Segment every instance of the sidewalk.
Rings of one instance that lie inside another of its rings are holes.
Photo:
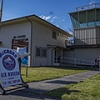
[[[45,93],[51,90],[59,88],[64,86],[68,84],[71,84],[79,82],[84,80],[99,73],[100,73],[100,71],[90,71],[86,72],[73,75],[61,77],[61,78],[54,79],[48,80],[37,82],[28,83],[29,87],[29,88],[24,91],[28,92],[32,92],[36,94],[39,94],[40,95]]]
[[[73,75],[61,77],[61,78],[54,79],[48,80],[37,82],[28,83],[29,87],[29,88],[16,90],[11,92],[9,92],[5,95],[0,95],[0,100],[62,100],[59,98],[55,98],[49,97],[44,95],[44,93],[49,91],[55,89],[62,87],[68,84],[76,83],[84,80],[85,79],[95,75],[99,73],[100,73],[100,71],[90,71],[86,72]]]

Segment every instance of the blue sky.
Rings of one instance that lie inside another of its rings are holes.
[[[78,7],[90,4],[91,3],[100,3],[100,0],[4,0],[3,4],[2,21],[3,21],[7,20],[21,17],[30,15],[34,14],[53,24],[62,29],[66,31],[69,31],[69,27],[70,28],[72,27],[70,19],[68,13],[73,12],[74,12],[76,7]]]

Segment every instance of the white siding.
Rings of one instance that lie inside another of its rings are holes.
[[[31,54],[31,59],[29,56],[29,65],[36,66],[42,66],[51,65],[52,59],[52,49],[54,48],[48,48],[47,47],[47,45],[54,45],[62,47],[65,47],[65,40],[67,40],[67,36],[61,33],[60,34],[58,30],[55,30],[58,29],[52,26],[52,28],[50,27],[35,21],[33,20],[35,19],[31,19],[32,23],[32,24],[27,20],[24,19],[23,21],[19,22],[16,21],[12,23],[9,22],[9,24],[3,25],[1,30],[0,37],[0,41],[2,41],[2,45],[0,47],[9,48],[11,48],[12,40],[15,37],[13,36],[25,35],[28,39],[29,44],[29,48],[28,53]],[[47,57],[37,57],[36,54],[36,46],[46,48],[47,48],[47,54]],[[57,32],[57,38],[56,40],[52,38],[52,32],[53,30]],[[31,25],[33,26],[31,31]],[[31,39],[32,38],[32,46],[31,43]],[[32,37],[31,37],[31,33],[32,33]],[[31,49],[32,47],[32,51],[31,53]],[[54,56],[54,51],[53,54]],[[52,29],[53,27],[54,29]]]
[[[75,45],[83,45],[92,44],[96,44],[96,28],[85,28],[87,29],[83,28],[85,29],[76,29],[75,32]]]
[[[22,22],[10,24],[2,26],[0,36],[0,41],[2,41],[2,45],[0,45],[0,47],[7,48],[11,48],[12,46],[11,47],[12,43],[12,40],[14,36],[25,35],[27,36],[25,37],[29,39],[28,40],[27,42],[29,42],[29,50],[28,50],[30,54],[30,43],[31,39],[30,41],[31,33],[31,27],[29,22],[28,21],[26,22]],[[30,65],[30,60],[29,63]]]
[[[66,57],[75,58],[75,55],[74,50],[66,51],[65,49],[63,56]]]
[[[97,44],[100,44],[100,27],[98,27],[96,28],[96,32],[97,36],[96,34],[97,41]]]
[[[52,59],[51,54],[52,56],[52,49],[54,48],[48,48],[47,47],[47,45],[55,45],[63,47],[65,47],[65,40],[68,38],[66,36],[61,33],[60,33],[56,30],[48,27],[44,25],[34,21],[34,23],[33,27],[34,25],[33,30],[34,30],[33,35],[34,33],[33,38],[33,44],[34,42],[33,51],[33,56],[35,57],[31,58],[33,59],[33,66],[35,62],[35,65],[39,66],[40,65],[44,66],[49,65],[51,65]],[[35,52],[36,47],[35,49],[36,46],[41,47],[42,47],[47,48],[47,54],[47,57],[42,58],[44,57],[36,57],[35,55],[36,51]],[[56,40],[52,38],[52,32],[53,30],[57,32],[57,39]]]
[[[30,41],[30,29],[31,31],[29,23],[23,22],[24,23],[11,24],[12,25],[2,26],[2,27],[0,35],[0,41],[2,41],[2,46],[7,48],[11,48],[11,46],[12,40],[14,36],[22,35],[26,35],[26,36],[29,40],[27,41]],[[29,49],[29,51],[30,51],[30,50]]]

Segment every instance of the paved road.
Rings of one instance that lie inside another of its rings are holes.
[[[7,94],[5,95],[0,95],[0,100],[61,100],[59,99],[56,98],[56,99],[49,97],[47,97],[43,95],[44,93],[54,89],[62,87],[68,84],[73,84],[83,80],[99,73],[100,73],[100,71],[89,71],[87,72],[81,73],[73,75],[67,76],[62,77],[60,78],[49,80],[48,80],[37,82],[28,83],[29,87],[28,89],[22,89],[15,91],[7,92]]]

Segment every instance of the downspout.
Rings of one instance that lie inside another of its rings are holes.
[[[56,47],[52,49],[51,54],[51,66],[53,66],[53,52],[56,48]]]
[[[32,52],[32,40],[33,34],[32,36],[33,30],[33,24],[31,20],[27,17],[25,18],[30,22],[31,26],[31,36],[30,49],[30,66],[32,66],[32,54],[31,56]]]

